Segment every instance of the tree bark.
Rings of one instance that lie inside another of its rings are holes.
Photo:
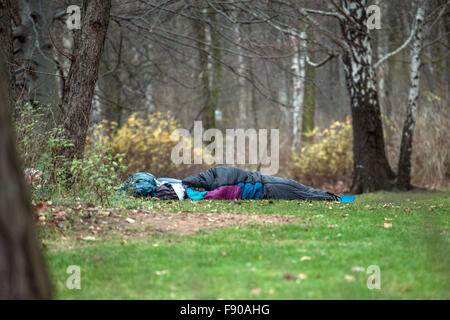
[[[111,3],[111,0],[84,0],[83,3],[81,23],[81,30],[75,31],[74,43],[73,58],[66,82],[62,104],[64,113],[63,124],[69,139],[73,142],[74,148],[64,148],[63,153],[69,161],[75,157],[82,158],[84,150],[87,130],[89,126],[92,101],[97,80],[100,60],[108,27]]]
[[[6,80],[8,84],[10,95],[10,106],[12,106],[12,103],[16,96],[15,91],[15,69],[13,65],[14,61],[13,56],[13,48],[12,25],[12,9],[10,0],[0,0],[0,43],[2,44],[0,47],[0,61],[5,61],[7,65],[5,66],[5,70]]]
[[[366,0],[341,0],[342,7],[345,13],[352,18],[354,22],[347,21],[341,22],[341,30],[348,47],[343,56],[343,60],[347,85],[351,101],[351,108],[353,131],[354,173],[351,191],[357,194],[392,188],[389,180],[395,177],[386,157],[382,123],[375,75],[373,67],[372,51],[366,23],[367,19],[366,8]]]
[[[421,57],[423,48],[423,33],[424,11],[422,5],[418,9],[416,17],[416,31],[414,35],[411,54],[410,75],[410,84],[408,101],[407,114],[403,128],[398,167],[397,188],[404,190],[408,190],[412,188],[410,181],[411,177],[411,165],[412,145],[415,126],[419,93]]]
[[[202,41],[199,44],[199,58],[200,72],[199,77],[201,78],[202,86],[202,93],[204,97],[204,103],[199,114],[203,122],[203,126],[206,128],[215,128],[215,123],[214,110],[211,108],[212,104],[212,88],[213,82],[212,78],[213,76],[211,59],[209,56],[209,52],[210,48],[204,43],[211,43],[211,33],[208,25],[200,21],[195,21],[194,27],[198,37]],[[203,9],[202,14],[206,19],[207,15],[206,9]]]
[[[49,280],[34,228],[34,224],[31,213],[30,202],[27,194],[23,176],[14,146],[15,140],[11,123],[10,113],[11,109],[8,105],[9,97],[6,67],[3,60],[0,60],[0,180],[2,184],[0,191],[0,299],[49,299],[51,295],[51,289]]]
[[[302,121],[302,141],[307,144],[312,143],[313,137],[307,134],[314,130],[315,124],[315,105],[316,101],[315,78],[315,67],[308,63],[307,62],[305,73],[306,80],[305,87],[305,98],[303,114]],[[310,59],[314,60],[314,51],[309,54]]]
[[[15,67],[23,72],[23,77],[25,89],[25,99],[32,103],[37,102],[42,105],[51,105],[54,113],[58,113],[59,95],[59,88],[57,79],[55,75],[57,72],[57,65],[54,60],[54,47],[51,41],[49,30],[53,17],[53,1],[48,1],[38,0],[34,1],[20,0],[17,7],[20,8],[20,16],[21,24],[13,30],[14,39],[18,39],[17,44],[17,48],[23,57],[23,64],[21,68]]]
[[[292,65],[291,69],[294,74],[293,79],[293,88],[292,92],[293,96],[293,129],[292,133],[293,137],[292,146],[292,150],[296,150],[300,145],[301,141],[302,119],[304,105],[305,89],[305,82],[306,48],[306,40],[300,40],[300,46],[295,45],[296,52],[292,59]],[[306,39],[306,32],[301,30],[300,35],[301,39]],[[296,44],[297,43],[297,39],[293,37],[293,43]]]
[[[239,76],[238,79],[239,96],[238,99],[238,128],[248,128],[248,121],[247,117],[248,109],[248,93],[247,95],[248,90],[246,81],[243,76]],[[246,74],[246,64],[243,56],[239,54],[238,59],[238,74]],[[241,37],[241,32],[238,25],[235,26],[235,31],[239,40]]]

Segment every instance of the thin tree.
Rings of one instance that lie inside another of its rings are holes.
[[[411,180],[411,158],[413,146],[413,141],[416,119],[420,89],[420,69],[422,65],[422,54],[424,47],[424,39],[426,34],[430,32],[431,28],[425,31],[426,20],[430,23],[438,21],[445,12],[450,3],[448,0],[437,10],[438,14],[437,19],[430,19],[432,16],[427,19],[425,18],[424,0],[417,0],[418,7],[415,19],[415,26],[412,35],[412,48],[410,54],[411,59],[410,66],[410,83],[408,99],[407,112],[403,127],[398,166],[398,170],[397,187],[402,190],[407,190],[412,189]]]

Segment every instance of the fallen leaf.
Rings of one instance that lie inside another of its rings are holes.
[[[284,274],[283,277],[283,279],[288,280],[293,280],[297,279],[297,277],[291,274]]]
[[[300,258],[300,261],[310,261],[311,259],[311,257],[309,256],[304,256]]]
[[[87,237],[83,237],[82,240],[89,241],[94,241],[95,239],[95,237],[93,236],[85,236]]]
[[[135,220],[130,218],[126,218],[126,221],[131,224],[135,223]]]
[[[337,228],[337,225],[328,225],[328,228],[331,229]]]
[[[156,270],[155,273],[155,275],[159,276],[162,275],[169,275],[170,273],[170,271],[168,270]]]
[[[345,275],[345,277],[344,277],[347,282],[351,282],[355,281],[355,278],[353,276],[349,275]]]
[[[299,273],[297,277],[302,280],[303,280],[307,279],[307,275],[303,273]]]
[[[411,288],[410,286],[405,286],[407,287],[402,288],[401,292],[402,290],[402,293],[409,291]]]
[[[365,270],[365,268],[358,266],[356,266],[351,269],[353,272],[364,272]]]
[[[252,288],[250,292],[252,293],[250,294],[259,295],[261,293],[261,289],[259,288]]]

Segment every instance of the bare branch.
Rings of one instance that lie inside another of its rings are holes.
[[[380,58],[378,62],[375,63],[374,68],[376,69],[384,62],[391,57],[395,55],[400,52],[407,47],[413,38],[417,30],[417,25],[415,22],[414,25],[409,36],[406,40],[401,46],[387,54],[381,58]],[[421,8],[419,5],[418,10],[416,16]]]

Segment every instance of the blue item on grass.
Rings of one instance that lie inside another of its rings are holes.
[[[343,203],[347,203],[354,202],[355,198],[355,196],[348,196],[342,195],[338,197],[340,198],[339,202]]]

